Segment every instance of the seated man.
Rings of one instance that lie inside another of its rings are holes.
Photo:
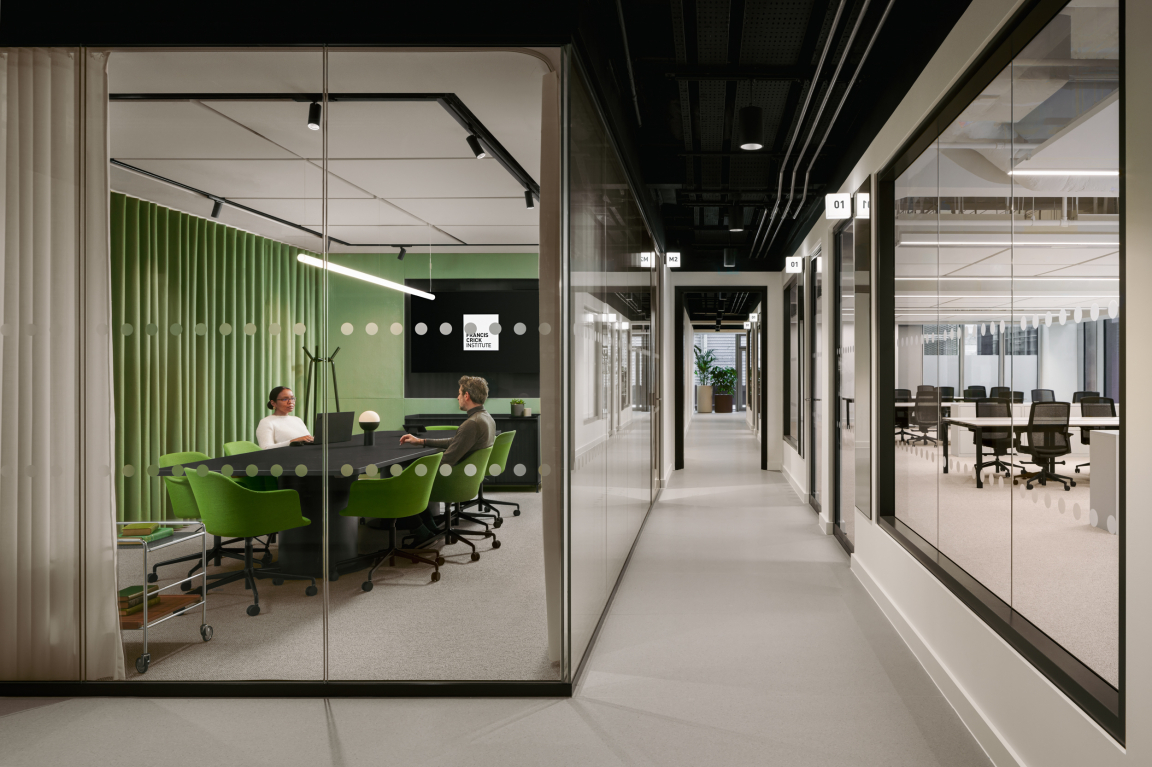
[[[467,417],[452,437],[439,439],[419,438],[409,434],[401,435],[400,444],[415,444],[423,446],[445,448],[441,465],[454,466],[473,452],[494,445],[495,423],[483,406],[488,396],[488,385],[484,378],[464,375],[459,381],[457,400],[459,409],[467,413]],[[411,532],[416,541],[424,541],[432,537],[435,524],[431,511],[427,509],[416,518],[421,524]]]

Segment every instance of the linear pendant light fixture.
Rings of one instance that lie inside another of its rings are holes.
[[[297,257],[300,262],[336,273],[362,280],[374,284],[431,300],[436,300],[434,295],[414,288],[377,277],[332,263],[328,263],[300,252]]]
[[[740,148],[747,151],[753,151],[760,150],[763,145],[763,128],[762,111],[760,107],[752,106],[746,106],[740,109],[738,118],[741,140]]]

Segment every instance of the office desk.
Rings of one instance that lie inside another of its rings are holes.
[[[982,462],[982,433],[984,429],[999,430],[1011,429],[1015,433],[1026,431],[1029,425],[1028,421],[1010,418],[978,417],[965,417],[943,418],[941,422],[944,426],[955,425],[963,427],[975,433],[976,464]],[[1067,428],[1114,429],[1119,427],[1119,417],[1070,417]],[[943,442],[943,473],[948,474],[949,454],[948,428],[942,428],[938,430]],[[984,487],[978,471],[976,477],[978,489]]]
[[[278,536],[278,567],[286,572],[321,577],[323,573],[324,445],[277,448],[204,461],[185,465],[191,471],[203,464],[210,471],[219,471],[225,465],[233,466],[234,476],[241,476],[249,466],[255,466],[255,476],[275,476],[274,467],[279,467],[282,472],[278,478],[279,489],[295,489],[300,497],[302,515],[311,520],[308,526],[280,532]],[[358,519],[339,514],[347,506],[351,484],[372,465],[382,470],[394,464],[407,464],[419,458],[442,452],[437,448],[398,444],[403,431],[376,431],[374,446],[364,446],[362,436],[357,434],[352,441],[328,445],[328,493],[329,563],[337,577],[336,563],[357,557]],[[345,569],[349,572],[362,567],[357,563]],[[160,469],[161,475],[171,475],[171,469]],[[345,467],[350,467],[350,473],[345,477]]]

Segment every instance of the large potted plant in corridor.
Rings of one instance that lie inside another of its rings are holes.
[[[710,413],[713,409],[713,397],[712,376],[716,370],[715,363],[715,350],[704,351],[698,346],[694,346],[696,374],[700,382],[696,387],[697,413]]]
[[[736,385],[737,375],[735,369],[730,367],[714,370],[712,375],[714,411],[718,413],[733,413],[733,397]]]

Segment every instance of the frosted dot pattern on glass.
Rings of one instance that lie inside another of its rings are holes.
[[[421,322],[415,326],[414,330],[417,335],[423,336],[428,332],[428,328],[426,324]]]
[[[399,336],[403,332],[403,328],[402,324],[398,322],[391,323],[390,330],[391,334],[395,336]]]
[[[308,473],[308,469],[306,465],[302,464],[296,466],[295,470],[295,474],[299,477],[305,477]]]
[[[492,464],[489,468],[489,474],[492,476],[499,476],[502,471],[501,467],[496,464]]]
[[[514,467],[513,471],[516,476],[521,477],[526,474],[526,467],[522,464],[518,464]]]
[[[489,332],[493,335],[499,335],[502,331],[502,326],[498,323],[492,323],[489,327]]]
[[[257,326],[253,323],[247,323],[244,328],[245,335],[253,336],[257,331]]]
[[[379,331],[379,326],[375,323],[369,323],[366,325],[365,332],[370,336],[375,336]]]
[[[350,477],[354,471],[353,467],[349,464],[342,465],[340,470],[342,476],[346,477]]]
[[[230,465],[226,464],[221,467],[220,472],[221,475],[227,478],[233,477],[234,472],[234,468]]]
[[[470,322],[465,325],[465,333],[471,335],[477,333],[477,328],[475,324]]]
[[[373,478],[379,476],[379,471],[378,467],[374,464],[369,464],[366,468],[365,472],[367,476]]]
[[[157,325],[153,323],[148,323],[145,329],[146,333],[150,336],[156,335],[159,329]]]
[[[180,465],[175,465],[177,466],[173,466],[171,472],[173,476],[183,476],[184,472],[184,468]]]
[[[195,326],[194,331],[197,336],[205,336],[207,333],[207,325],[204,323],[197,323]]]
[[[296,323],[294,326],[294,333],[299,336],[305,335],[307,329],[305,323]]]
[[[354,326],[350,322],[346,322],[341,325],[341,333],[346,336],[351,335],[354,331]]]
[[[465,474],[470,477],[475,476],[477,472],[476,466],[472,464],[467,464],[464,469]]]
[[[1106,526],[1109,533],[1113,535],[1118,535],[1118,523],[1117,518],[1113,515],[1109,515],[1106,520]]]
[[[452,467],[446,464],[440,466],[439,469],[441,475],[446,477],[452,475]]]
[[[220,334],[224,336],[229,336],[232,332],[232,326],[228,323],[222,323],[218,329]]]
[[[399,476],[403,471],[399,464],[392,464],[389,468],[389,473],[394,477]]]
[[[419,464],[414,468],[415,473],[418,477],[422,477],[426,475],[428,471],[427,467],[423,464]]]
[[[269,334],[272,336],[278,336],[281,329],[279,323],[271,323],[269,326]]]
[[[155,477],[159,477],[159,466],[157,465],[149,464],[146,469],[147,476]]]
[[[135,469],[132,465],[128,464],[123,467],[122,472],[125,477],[133,477],[135,474]]]
[[[441,334],[446,336],[452,333],[452,327],[450,323],[445,322],[440,325],[440,330]]]
[[[525,324],[521,322],[517,322],[514,326],[513,330],[516,335],[523,335],[526,333],[527,329]]]
[[[202,477],[206,477],[209,472],[208,466],[201,464],[196,468],[196,472],[198,476]]]
[[[550,475],[551,469],[548,464],[545,464],[540,467],[540,474],[542,477],[546,477]]]
[[[283,473],[283,468],[278,464],[272,466],[270,471],[272,476],[276,477],[280,477]]]
[[[253,477],[257,476],[259,470],[255,465],[249,464],[245,470],[246,476]]]
[[[182,331],[182,326],[178,323],[174,323],[170,325],[169,331],[171,335],[176,336],[181,335]]]
[[[552,329],[550,324],[545,322],[540,324],[539,328],[539,332],[543,335],[549,335]]]

